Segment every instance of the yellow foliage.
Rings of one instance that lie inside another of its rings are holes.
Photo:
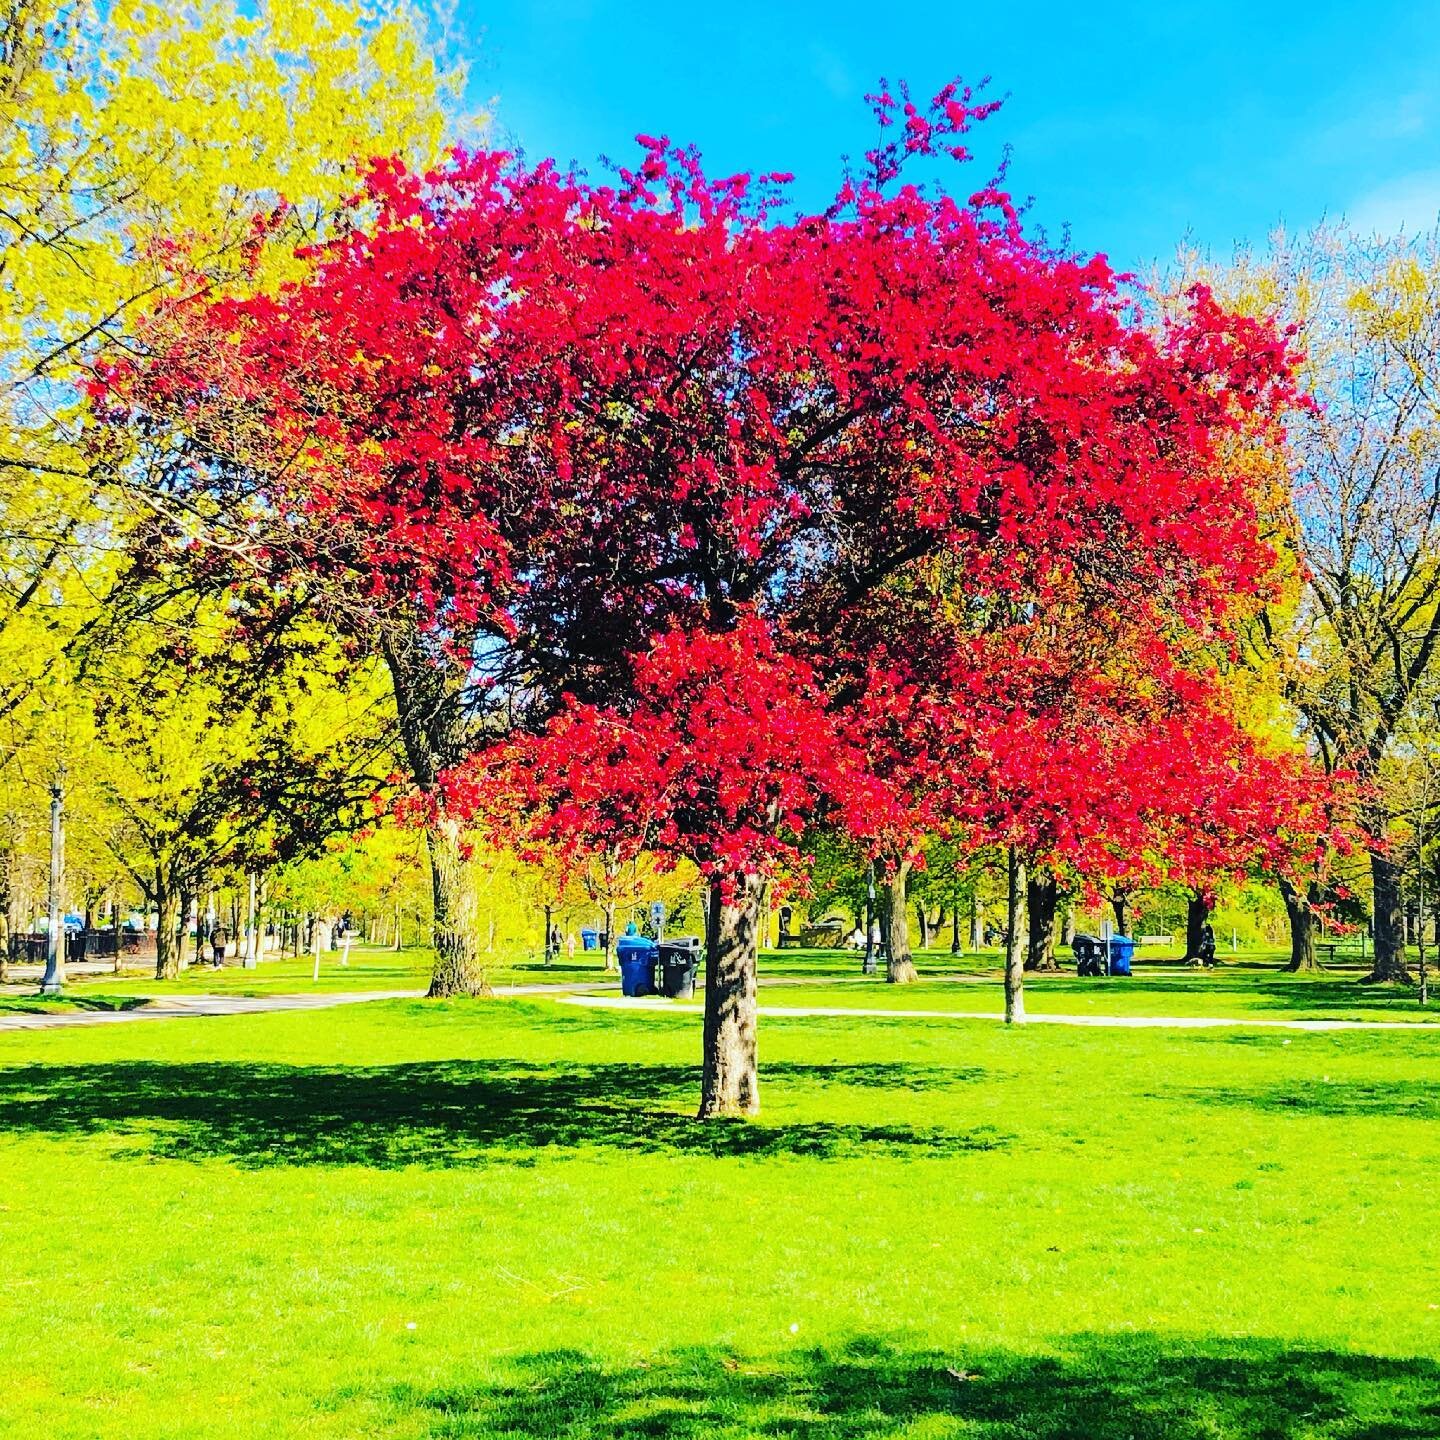
[[[339,199],[355,188],[355,163],[377,152],[426,161],[436,154],[458,101],[463,74],[442,59],[426,12],[404,0],[0,0],[0,565],[0,714],[37,683],[104,594],[108,560],[126,517],[100,490],[86,448],[78,383],[88,358],[104,343],[124,343],[137,317],[163,297],[238,280],[273,285],[295,269],[295,242],[320,234]],[[278,225],[268,224],[282,199],[289,207]]]

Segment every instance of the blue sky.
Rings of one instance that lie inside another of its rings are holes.
[[[926,96],[951,76],[992,77],[993,94],[1009,96],[1004,109],[977,134],[978,161],[954,182],[970,188],[986,177],[1002,142],[1013,146],[1010,189],[1035,198],[1033,216],[1053,232],[1067,224],[1077,247],[1105,252],[1123,267],[1142,267],[1171,255],[1183,236],[1225,254],[1236,240],[1260,241],[1278,220],[1297,227],[1343,211],[1368,229],[1432,224],[1440,210],[1440,0],[1299,4],[1143,4],[851,3],[620,3],[616,0],[459,0],[459,21],[470,57],[472,102],[493,103],[501,137],[531,154],[592,163],[601,154],[627,158],[636,131],[696,142],[713,171],[791,170],[801,202],[819,204],[832,192],[844,152],[859,156],[875,134],[861,97],[879,75],[905,79]]]

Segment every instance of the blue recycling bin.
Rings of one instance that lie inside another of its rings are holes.
[[[1109,940],[1109,974],[1113,976],[1130,976],[1132,972],[1131,965],[1136,941],[1132,937],[1114,934]]]
[[[654,941],[644,937],[626,935],[619,940],[617,948],[623,996],[639,997],[655,993],[655,971],[657,959],[657,947]]]
[[[580,933],[583,951],[596,951],[599,947],[598,943],[599,931],[593,928],[582,928]]]

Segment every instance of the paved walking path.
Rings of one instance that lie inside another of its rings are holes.
[[[67,977],[87,977],[110,976],[115,974],[113,959],[99,960],[66,960],[65,969]],[[43,963],[23,961],[9,963],[8,976],[10,981],[16,983],[31,982],[39,984],[46,967]],[[153,957],[144,958],[138,957],[129,957],[134,963],[128,968],[138,970],[142,967],[153,974],[155,966]]]
[[[1440,1031],[1440,1025],[1425,1022],[1221,1017],[1183,1017],[1080,1015],[1031,1012],[1023,1023],[1105,1028],[1177,1028],[1181,1029],[1256,1028],[1308,1031],[1385,1030]],[[775,1018],[851,1018],[975,1020],[1004,1021],[1003,1012],[807,1006],[777,1006],[760,1004],[757,1014]],[[629,998],[575,994],[558,997],[559,1002],[593,1008],[644,1010],[668,1013],[702,1014],[703,1006],[649,998]]]
[[[117,1010],[82,1010],[51,1013],[0,1011],[0,1031],[46,1029],[122,1023],[130,1021],[312,1010],[383,1000],[424,998],[426,992],[421,989],[278,994],[268,995],[209,995],[203,994],[149,997],[131,1009]],[[519,997],[594,989],[594,982],[583,985],[532,984],[494,987],[496,996]]]
[[[423,989],[252,995],[205,995],[155,996],[128,1010],[88,1010],[47,1013],[0,1012],[0,1032],[123,1023],[131,1021],[313,1010],[383,1000],[424,998]],[[1193,1016],[1181,1017],[1030,1013],[1024,1023],[1096,1028],[1169,1029],[1260,1028],[1307,1032],[1352,1031],[1440,1030],[1440,1026],[1423,1022],[1328,1019],[1291,1019]],[[613,981],[557,984],[538,983],[495,987],[497,997],[553,996],[557,1002],[591,1008],[701,1015],[704,1005],[653,998],[636,999],[589,993]],[[775,1018],[853,1018],[1003,1021],[1003,1013],[928,1009],[759,1005],[758,1014]]]

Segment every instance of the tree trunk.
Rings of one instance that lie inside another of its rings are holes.
[[[180,958],[177,947],[178,915],[178,898],[157,869],[155,899],[157,915],[156,950],[156,979],[161,980],[177,979],[180,972]]]
[[[1315,917],[1309,896],[1297,890],[1288,879],[1282,878],[1279,883],[1280,892],[1285,903],[1291,938],[1291,958],[1285,970],[1296,973],[1322,970],[1315,953]]]
[[[1026,887],[1026,910],[1028,922],[1028,944],[1025,967],[1031,970],[1050,971],[1058,968],[1055,956],[1055,924],[1058,896],[1058,883],[1053,873],[1041,870],[1031,874]]]
[[[605,936],[604,943],[604,968],[607,973],[616,970],[615,951],[616,938],[614,933],[615,921],[615,909],[613,901],[605,906],[604,913]]]
[[[1065,946],[1072,946],[1076,933],[1076,923],[1075,908],[1073,902],[1067,902],[1064,912],[1062,941]]]
[[[904,984],[916,982],[918,976],[912,961],[906,912],[907,882],[910,865],[909,860],[899,862],[883,886],[882,918],[887,940],[887,979],[889,983]]]
[[[756,968],[762,885],[757,877],[745,876],[734,882],[733,893],[726,897],[721,880],[712,882],[707,918],[706,966],[702,1088],[699,1118],[756,1114],[759,1108],[756,1025]]]
[[[923,899],[916,902],[916,911],[920,935],[919,947],[922,951],[930,948],[931,939],[930,926]]]
[[[1115,919],[1116,934],[1129,937],[1128,909],[1129,894],[1117,894],[1110,898]]]
[[[176,962],[178,971],[183,971],[199,957],[200,948],[203,943],[204,927],[202,918],[198,914],[198,902],[182,887],[179,891],[178,916],[178,926],[176,936]],[[189,919],[193,902],[197,910],[195,944],[196,948],[194,956],[187,957],[189,934]]]
[[[970,919],[971,925],[971,948],[973,952],[978,952],[983,947],[984,937],[983,904],[977,894],[972,895]]]
[[[954,956],[958,956],[961,952],[960,921],[960,907],[958,901],[952,906],[951,915],[951,938],[950,953]]]
[[[1203,928],[1209,918],[1211,908],[1204,896],[1197,892],[1192,892],[1187,898],[1185,962],[1192,965],[1202,965]]]
[[[442,820],[426,828],[426,840],[432,875],[435,959],[428,994],[432,997],[489,995],[485,967],[475,944],[473,894],[465,873],[465,864],[460,845],[458,822]]]
[[[1007,1024],[1022,1022],[1025,1018],[1023,988],[1024,948],[1021,930],[1022,896],[1025,886],[1024,865],[1015,848],[1010,846],[1007,858],[1007,906],[1008,928],[1004,975],[1005,1005],[1005,1020]]]
[[[1362,983],[1413,983],[1406,958],[1401,902],[1401,876],[1399,868],[1389,856],[1371,852],[1374,937],[1374,961],[1372,971]]]
[[[389,614],[380,634],[380,647],[392,681],[399,732],[412,780],[419,791],[435,794],[440,775],[464,752],[464,695],[468,684],[463,661],[432,646],[427,627],[418,609]],[[429,994],[433,996],[489,993],[478,951],[478,905],[465,875],[456,822],[442,819],[426,828],[434,904],[433,932],[435,955]],[[397,902],[396,949],[400,949],[400,927]]]
[[[15,931],[13,878],[14,850],[11,845],[0,853],[0,984],[7,982],[9,977],[8,969],[11,938]]]

